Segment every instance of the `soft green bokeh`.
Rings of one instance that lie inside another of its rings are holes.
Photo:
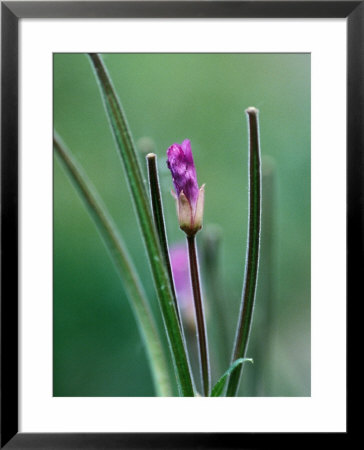
[[[239,308],[244,268],[247,224],[247,125],[244,111],[249,105],[259,108],[262,154],[271,158],[266,163],[273,166],[273,189],[264,184],[263,212],[273,206],[273,231],[262,235],[262,258],[253,328],[247,356],[254,359],[254,364],[245,364],[240,395],[310,396],[310,62],[309,54],[105,54],[104,59],[121,100],[135,141],[147,137],[153,140],[159,160],[160,177],[169,243],[181,241],[184,237],[177,224],[174,201],[170,194],[172,183],[165,161],[165,152],[169,145],[187,138],[191,140],[200,185],[206,183],[204,224],[218,224],[223,232],[221,263],[223,285],[221,305],[225,313],[229,337],[226,346],[231,350]],[[54,396],[153,396],[152,379],[136,324],[121,283],[94,225],[59,162],[55,159],[54,168]],[[162,332],[162,325],[147,261],[121,164],[113,140],[96,81],[87,57],[82,54],[55,54],[54,59],[54,125],[98,190],[125,239],[150,299]],[[209,309],[209,336],[219,335],[213,305]],[[213,355],[213,382],[228,368],[217,369]],[[211,338],[210,352],[214,355],[215,347]],[[203,239],[204,228],[197,239]]]

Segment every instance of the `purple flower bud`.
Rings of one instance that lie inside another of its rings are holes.
[[[180,145],[176,143],[169,147],[167,151],[168,160],[167,161],[167,165],[172,174],[173,181],[176,191],[178,197],[182,191],[183,191],[187,199],[193,208],[195,208],[197,201],[199,191],[195,167],[191,147],[190,141],[187,139]]]
[[[204,184],[200,189],[198,186],[195,166],[194,164],[190,141],[187,139],[180,145],[176,143],[169,147],[167,151],[167,165],[171,172],[174,185],[176,191],[177,205],[177,210],[180,227],[189,235],[194,235],[202,227],[202,223],[204,200]]]

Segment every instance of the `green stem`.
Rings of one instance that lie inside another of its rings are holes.
[[[191,281],[195,307],[197,327],[197,334],[199,347],[200,365],[203,391],[205,396],[209,396],[210,392],[210,370],[208,352],[207,336],[205,322],[205,318],[201,296],[200,280],[198,266],[195,235],[191,236],[187,236],[189,255]]]
[[[232,361],[245,357],[248,344],[252,321],[256,289],[259,260],[260,240],[261,218],[261,171],[258,118],[258,109],[251,107],[246,110],[248,118],[249,130],[249,211],[248,238],[245,273],[241,306],[240,311],[232,358]],[[238,389],[242,371],[242,365],[230,375],[227,391],[227,396],[236,396]]]
[[[166,360],[161,340],[144,291],[136,271],[126,249],[124,242],[118,233],[116,227],[93,187],[72,155],[55,131],[54,136],[54,147],[63,165],[90,213],[111,255],[113,261],[123,282],[146,347],[152,371],[154,384],[158,396],[171,396],[171,388]]]
[[[174,284],[169,254],[168,244],[162,202],[159,183],[157,165],[157,156],[153,153],[149,153],[146,155],[148,171],[149,182],[153,216],[158,236],[166,267],[174,300],[180,326],[182,327],[178,304]]]
[[[168,277],[153,220],[152,215],[135,148],[124,113],[101,57],[97,54],[91,53],[89,57],[100,87],[101,94],[116,144],[123,163],[127,179],[150,264],[159,303],[167,334],[176,374],[179,390],[182,396],[194,396],[194,389],[185,343],[181,331]]]

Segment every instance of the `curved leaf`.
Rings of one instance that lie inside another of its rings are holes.
[[[222,376],[217,382],[213,388],[211,393],[211,397],[216,397],[221,396],[229,376],[242,364],[247,361],[253,363],[253,359],[249,358],[240,358],[233,362],[229,368]]]

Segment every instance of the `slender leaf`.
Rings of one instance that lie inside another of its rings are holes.
[[[126,249],[125,245],[114,224],[108,212],[102,203],[92,185],[68,149],[55,132],[54,137],[54,147],[67,173],[85,204],[99,231],[123,282],[131,305],[137,320],[138,325],[145,344],[152,371],[156,393],[160,396],[171,396],[171,388],[166,360],[162,343],[156,325],[140,280]]]
[[[159,182],[157,166],[157,156],[153,153],[149,153],[146,155],[149,180],[150,194],[152,206],[153,217],[157,232],[159,241],[167,270],[171,288],[180,326],[182,327],[182,325],[177,300],[169,254],[167,235],[165,225],[164,215]]]
[[[155,228],[146,190],[138,160],[137,154],[125,116],[105,66],[99,54],[90,53],[89,55],[92,66],[99,85],[106,112],[108,117],[118,151],[122,161],[133,201],[150,265],[162,315],[165,326],[174,364],[178,386],[182,396],[195,396],[194,387],[185,344],[178,318],[170,285],[167,271]]]
[[[261,217],[261,165],[258,118],[258,109],[251,107],[246,110],[249,127],[249,206],[248,233],[245,270],[242,299],[233,352],[232,360],[234,361],[245,356],[247,350],[252,321],[256,290],[258,272],[260,245]],[[238,390],[242,371],[242,365],[230,375],[227,392],[227,396],[235,396]]]

